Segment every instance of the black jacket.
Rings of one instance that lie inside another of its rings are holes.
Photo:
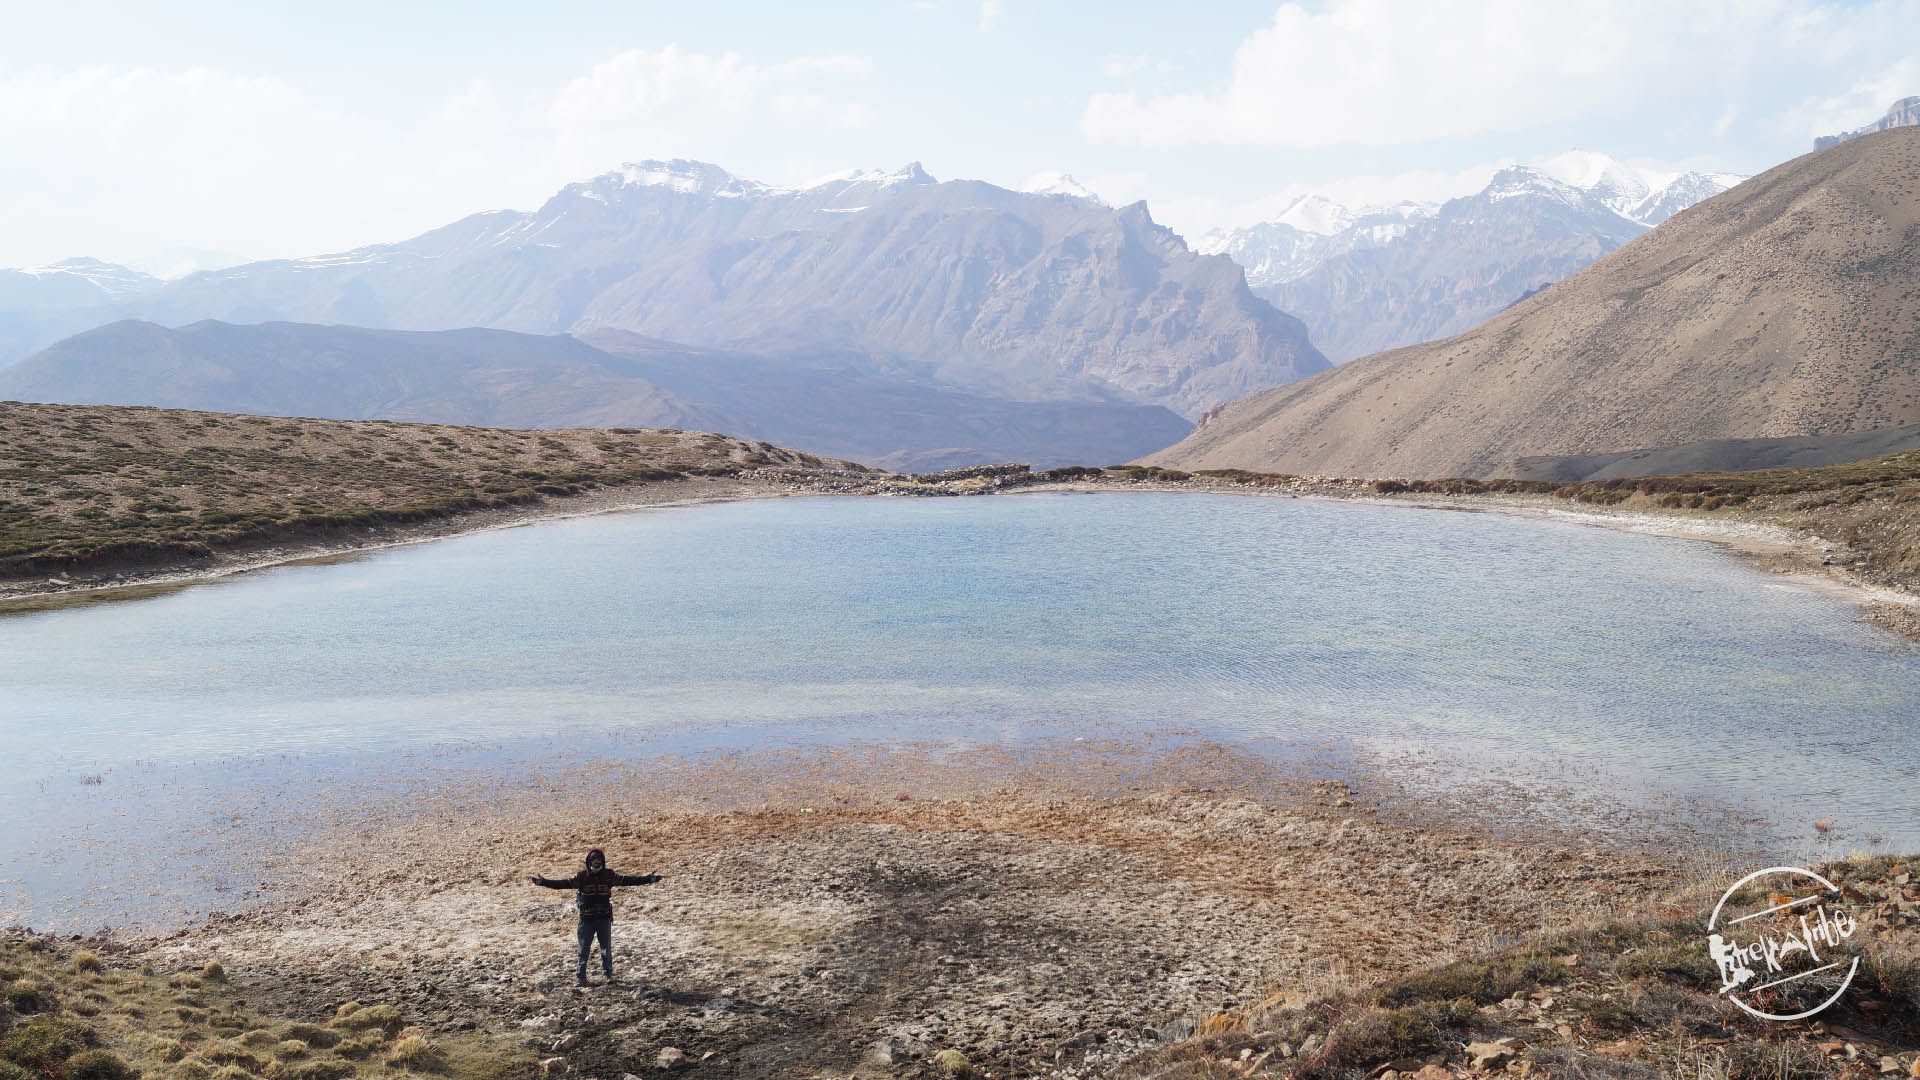
[[[651,884],[659,880],[658,875],[621,875],[603,867],[599,872],[583,869],[568,879],[537,878],[535,883],[548,888],[578,890],[577,904],[581,920],[612,918],[611,892],[615,886],[634,886]]]

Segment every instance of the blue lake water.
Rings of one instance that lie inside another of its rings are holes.
[[[367,760],[432,745],[544,745],[629,733],[811,739],[925,737],[1007,741],[1099,725],[1108,730],[1194,729],[1216,738],[1334,739],[1365,747],[1591,762],[1672,791],[1826,817],[1890,845],[1920,848],[1920,650],[1860,621],[1851,607],[1742,567],[1709,545],[1552,521],[1299,499],[1145,493],[971,498],[770,500],[559,521],[242,576],[144,598],[0,617],[0,917],[47,850],[128,806],[95,794],[152,770],[234,770],[239,786],[262,784],[259,762]]]

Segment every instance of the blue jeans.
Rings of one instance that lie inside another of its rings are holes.
[[[612,920],[610,916],[603,918],[580,918],[577,930],[578,951],[576,973],[577,978],[584,979],[593,941],[597,936],[600,947],[603,975],[610,980],[613,976],[611,945],[611,930]]]

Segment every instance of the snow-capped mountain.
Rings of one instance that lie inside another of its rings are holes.
[[[1604,154],[1576,149],[1538,163],[1532,169],[1584,193],[1588,198],[1596,199],[1622,216],[1651,228],[1677,211],[1726,190],[1746,178],[1737,175],[1689,171],[1677,173],[1644,168],[1624,163]]]
[[[1260,294],[1307,323],[1315,344],[1334,362],[1464,331],[1525,294],[1577,271],[1683,209],[1732,187],[1741,177],[1724,174],[1662,172],[1638,167],[1599,153],[1575,150],[1535,164],[1502,169],[1481,192],[1436,205],[1413,202],[1351,210],[1321,195],[1303,196],[1270,222],[1203,235],[1195,249],[1229,256],[1246,268],[1249,284]]]
[[[1138,204],[1109,208],[1068,176],[1043,177],[1039,192],[1019,192],[977,181],[938,181],[916,163],[892,170],[845,172],[793,188],[754,182],[705,162],[636,161],[564,187],[536,210],[478,213],[402,242],[204,272],[138,292],[116,306],[111,316],[178,326],[210,318],[239,324],[273,321],[421,330],[483,327],[543,334],[624,331],[684,344],[774,357],[831,358],[863,372],[915,378],[1017,401],[1101,401],[1163,406],[1191,419],[1220,402],[1324,368],[1299,323],[1253,295],[1232,260],[1194,252]]]
[[[1108,205],[1099,196],[1076,180],[1072,175],[1062,172],[1043,172],[1028,178],[1020,188],[1023,193],[1067,196],[1087,200],[1101,206]]]
[[[44,279],[73,278],[86,281],[107,296],[129,295],[159,285],[159,278],[124,266],[89,257],[77,257],[56,262],[42,267],[27,269],[21,272]]]
[[[73,258],[42,266],[23,269],[0,269],[0,366],[4,366],[34,348],[112,318],[114,306],[162,284],[158,278],[94,258]]]
[[[1352,210],[1321,195],[1308,195],[1294,201],[1274,220],[1239,229],[1209,231],[1195,245],[1196,250],[1211,254],[1226,254],[1246,268],[1249,284],[1257,288],[1295,279],[1335,256],[1359,249],[1383,245],[1404,236],[1410,224],[1436,214],[1440,204],[1411,202]]]

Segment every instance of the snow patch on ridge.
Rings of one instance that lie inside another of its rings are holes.
[[[1028,177],[1018,189],[1023,193],[1031,194],[1064,196],[1082,199],[1101,206],[1109,205],[1092,191],[1078,181],[1070,174],[1063,172],[1041,172]]]

